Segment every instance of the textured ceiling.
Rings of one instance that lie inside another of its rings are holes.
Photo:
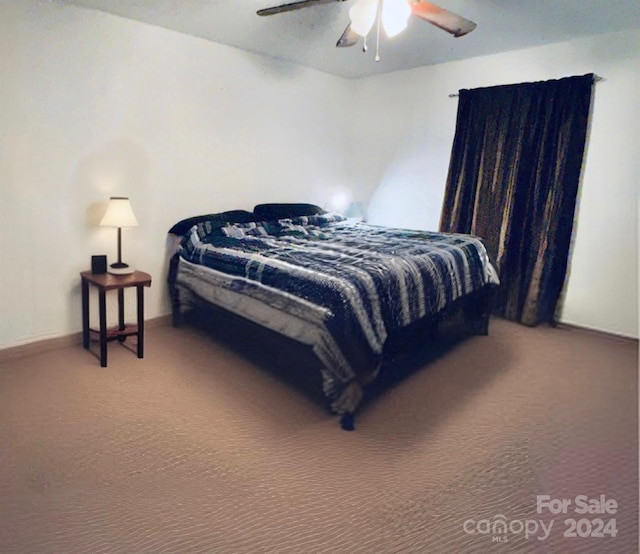
[[[313,68],[339,76],[355,78],[568,40],[583,36],[600,34],[640,27],[640,2],[636,0],[442,0],[438,5],[476,22],[479,26],[471,34],[457,39],[412,16],[408,29],[392,40],[381,38],[381,61],[375,63],[373,39],[369,40],[369,50],[365,55],[359,45],[349,48],[336,48],[335,43],[349,23],[348,10],[355,0],[315,6],[301,10],[267,17],[256,16],[256,10],[284,3],[288,0],[55,0],[61,4],[71,4],[110,13]]]

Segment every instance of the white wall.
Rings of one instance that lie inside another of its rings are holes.
[[[384,75],[351,83],[351,87],[362,109],[352,130],[351,143],[358,146],[352,152],[352,173],[364,181],[363,186],[373,191],[369,206],[369,220],[374,223],[436,230],[438,226],[456,118],[457,100],[448,97],[459,89],[557,78],[594,72],[606,80],[596,84],[590,135],[583,172],[570,272],[560,321],[638,338],[638,228],[637,199],[640,175],[640,156],[636,153],[640,139],[640,104],[637,99],[640,88],[640,30],[575,40],[563,43]]]
[[[596,103],[582,194],[575,251],[563,320],[637,337],[637,243],[635,203],[639,159],[630,152],[637,142],[637,114],[628,114],[637,93],[638,33],[626,33],[392,74],[359,81],[348,81],[150,26],[85,9],[32,0],[0,1],[0,349],[80,330],[79,272],[88,267],[91,254],[115,255],[115,231],[96,226],[111,195],[129,195],[141,226],[124,231],[124,258],[154,275],[145,313],[150,318],[168,313],[164,248],[167,229],[178,219],[199,213],[252,206],[263,201],[309,201],[327,206],[337,191],[370,203],[371,221],[433,230],[437,227],[455,122],[456,101],[446,96],[459,88],[551,78],[593,71],[608,79],[596,86]]]
[[[141,226],[123,231],[123,258],[152,274],[154,282],[147,296],[147,318],[168,313],[164,251],[168,227],[184,216],[236,208],[250,209],[262,201],[309,201],[324,204],[344,183],[345,153],[341,131],[327,114],[335,114],[339,122],[343,93],[341,81],[324,74],[260,57],[177,33],[85,9],[27,0],[0,2],[0,348],[80,330],[79,272],[88,268],[91,254],[108,253],[111,262],[115,258],[116,230],[97,227],[110,195],[129,196]]]

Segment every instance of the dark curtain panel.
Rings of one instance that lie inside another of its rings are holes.
[[[553,321],[556,306],[564,283],[590,108],[593,74],[550,81],[460,91],[455,135],[440,226],[443,232],[470,233],[483,238],[500,276],[501,285],[497,294],[495,314],[529,325]]]

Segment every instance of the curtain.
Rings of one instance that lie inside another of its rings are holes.
[[[483,238],[501,279],[494,310],[497,315],[532,326],[547,322],[552,323],[565,278],[590,109],[593,74],[550,81],[500,86],[460,91],[456,128],[440,225],[442,232],[469,233]]]

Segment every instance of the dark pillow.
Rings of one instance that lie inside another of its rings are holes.
[[[201,222],[208,221],[212,222],[213,226],[219,225],[221,227],[227,224],[242,223],[252,222],[257,220],[256,216],[251,212],[244,210],[233,210],[224,212],[195,216],[184,219],[173,225],[169,231],[170,234],[183,235],[191,229],[195,225]]]
[[[257,220],[267,220],[291,218],[305,216],[317,215],[326,213],[326,210],[316,205],[303,203],[268,203],[256,205],[253,210]]]

